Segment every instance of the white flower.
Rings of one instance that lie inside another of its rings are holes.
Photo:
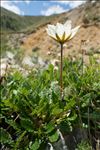
[[[61,43],[64,43],[73,38],[80,27],[81,26],[78,26],[73,29],[71,29],[71,21],[70,20],[66,21],[64,24],[58,23],[56,24],[58,25],[48,25],[48,28],[46,29],[49,36],[56,40],[57,41]]]

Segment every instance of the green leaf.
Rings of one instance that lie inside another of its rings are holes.
[[[5,118],[5,122],[7,123],[11,126],[16,130],[19,130],[17,123],[13,120]]]
[[[13,90],[13,94],[16,95],[18,94],[18,91],[17,90]]]
[[[32,127],[34,127],[32,121],[29,119],[27,119],[21,118],[21,126],[25,129],[30,132],[34,132],[33,131],[34,128]]]
[[[25,130],[17,139],[17,141],[16,141],[14,149],[17,150],[17,148],[19,145],[24,136],[25,136],[26,132]]]
[[[56,105],[53,109],[52,112],[53,115],[59,115],[63,110],[59,108],[60,107]]]
[[[50,136],[49,137],[50,142],[56,142],[58,140],[59,136],[57,132],[58,131],[55,132]]]
[[[14,104],[12,104],[14,103],[9,100],[11,99],[5,99],[3,102],[6,107],[10,107],[12,109],[17,110],[18,109],[16,105]]]
[[[29,92],[26,87],[24,87],[20,89],[20,93],[26,96],[30,93]]]
[[[85,95],[82,97],[82,103],[83,101],[82,107],[84,107],[88,106],[90,102],[92,97],[91,93],[89,93]]]
[[[47,124],[47,125],[45,129],[47,130],[46,133],[48,133],[52,132],[55,128],[55,124],[54,123],[51,123]]]
[[[8,143],[9,145],[12,141],[11,135],[5,130],[2,128],[0,128],[0,142],[3,144]]]
[[[75,106],[76,102],[74,98],[72,98],[67,104],[65,107],[65,110],[69,110],[73,107]]]
[[[77,117],[77,114],[74,113],[73,116],[70,117],[66,120],[70,121],[74,121]]]
[[[38,140],[35,140],[34,145],[33,143],[30,149],[31,150],[38,150],[40,146],[40,144]]]

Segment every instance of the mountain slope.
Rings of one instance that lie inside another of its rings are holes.
[[[72,26],[74,27],[78,25],[81,25],[81,27],[77,34],[76,35],[72,40],[68,42],[66,47],[64,51],[64,54],[65,56],[70,55],[76,56],[81,54],[80,47],[84,48],[84,53],[86,53],[86,57],[85,57],[87,60],[87,55],[88,53],[92,53],[94,51],[98,51],[100,48],[100,7],[100,3],[98,2],[94,3],[91,3],[82,5],[68,12],[61,14],[49,23],[53,24],[57,24],[55,23],[60,22],[62,23],[69,19],[72,20]],[[59,45],[47,35],[46,30],[47,24],[40,27],[36,32],[26,36],[26,37],[23,43],[22,44],[22,48],[24,48],[26,55],[29,54],[35,53],[37,50],[38,55],[45,57],[49,57],[51,59],[51,57],[55,58],[55,57],[59,56],[60,48],[59,50]],[[49,53],[49,56],[48,55]]]
[[[0,26],[1,24],[1,29],[5,31],[5,30],[10,31],[17,31],[21,29],[21,28],[26,26],[26,19],[25,21],[23,17],[11,12],[12,11],[9,11],[3,8],[0,8],[1,10],[1,22]]]
[[[0,24],[1,28],[1,31],[8,31],[23,32],[31,29],[28,28],[32,28],[32,30],[36,28],[37,26],[41,26],[40,25],[45,23],[46,22],[47,22],[52,19],[52,18],[57,15],[54,15],[49,17],[43,16],[21,16],[14,13],[5,9],[5,8],[0,7],[1,11],[1,20]]]

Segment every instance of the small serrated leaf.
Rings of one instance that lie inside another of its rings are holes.
[[[59,136],[57,132],[58,131],[54,132],[53,133],[53,134],[49,136],[50,143],[51,142],[56,142],[58,140]]]
[[[0,128],[0,136],[1,134],[0,138],[0,142],[3,144],[8,143],[9,145],[12,141],[11,135],[5,130],[2,128]]]
[[[21,118],[21,126],[25,129],[30,132],[33,132],[34,128],[33,130],[33,124],[31,120],[29,119]]]
[[[48,123],[46,127],[45,130],[46,128],[46,133],[50,133],[51,132],[55,129],[55,125],[53,123],[49,123],[49,125]]]
[[[38,140],[35,140],[34,145],[33,143],[30,149],[31,150],[38,150],[40,146],[40,144]]]

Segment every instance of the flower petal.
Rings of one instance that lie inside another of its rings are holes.
[[[64,25],[65,29],[69,32],[71,31],[71,20],[67,20],[69,21],[66,21]]]
[[[68,27],[68,30],[71,30],[71,25],[72,21],[70,20],[69,20],[65,22],[64,25],[67,29]]]
[[[56,32],[57,36],[61,39],[59,40],[62,40],[64,33],[64,26],[62,24],[58,23],[57,23],[56,28]]]
[[[72,39],[75,35],[80,27],[81,26],[79,26],[75,27],[75,28],[71,30],[71,35],[69,39],[68,40]]]
[[[71,21],[69,20],[67,21],[66,21],[64,25],[65,35],[65,40],[68,39],[71,34]]]
[[[50,36],[56,40],[55,27],[54,25],[48,25],[48,29],[47,27],[46,30],[49,36]]]
[[[55,31],[56,30],[56,26],[54,25],[50,25],[49,23],[48,28],[54,30]]]

